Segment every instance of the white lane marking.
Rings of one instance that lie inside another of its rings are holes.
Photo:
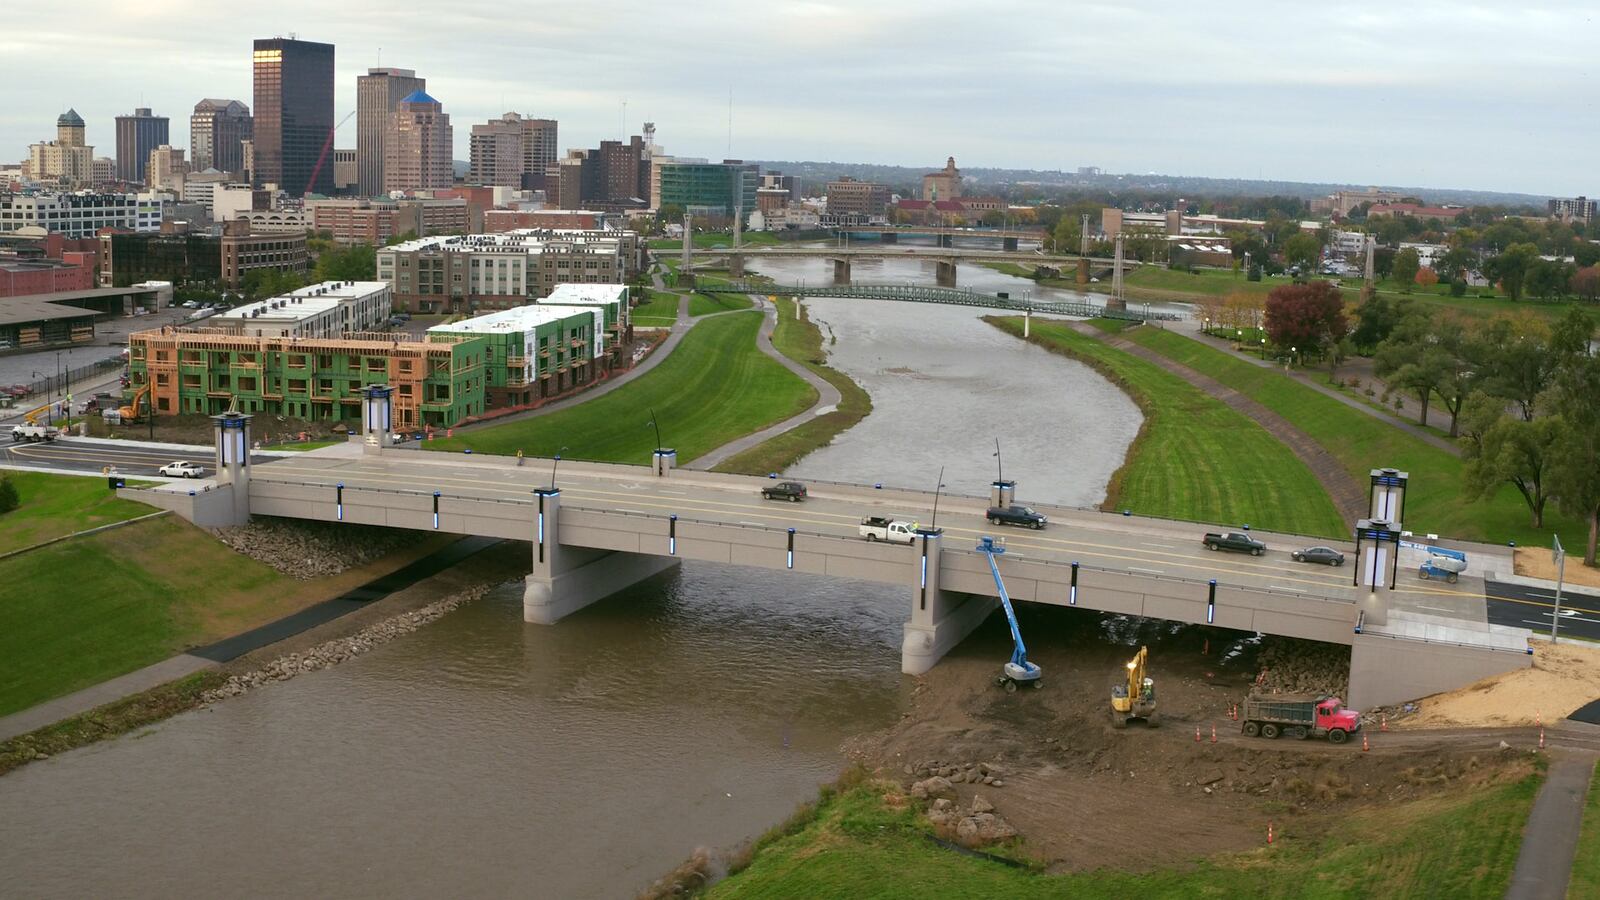
[[[640,510],[624,508],[619,508],[618,512],[629,513],[639,515],[650,515],[650,514]]]
[[[1161,549],[1178,549],[1173,545],[1161,543],[1141,542],[1141,546],[1158,548]]]
[[[740,520],[737,524],[753,527],[762,528],[771,527],[765,524]]]
[[[1165,573],[1161,570],[1157,570],[1146,568],[1128,566],[1127,570],[1151,574],[1160,575]]]
[[[1432,606],[1418,605],[1417,608],[1433,611],[1446,612],[1455,612],[1451,609]]]
[[[1273,584],[1269,584],[1268,589],[1296,592],[1301,592],[1302,588]]]
[[[681,491],[660,490],[657,493],[665,495],[680,496],[687,496],[687,492]]]

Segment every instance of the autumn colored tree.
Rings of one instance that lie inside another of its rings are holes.
[[[1265,306],[1264,327],[1274,344],[1284,347],[1293,347],[1306,352],[1318,352],[1345,337],[1349,330],[1342,295],[1338,288],[1325,281],[1316,281],[1311,283],[1286,285],[1275,288],[1268,294]]]
[[[1426,267],[1422,267],[1417,272],[1414,278],[1415,283],[1420,286],[1426,288],[1430,288],[1437,284],[1440,280],[1438,275],[1432,268]]]
[[[1569,286],[1573,293],[1580,298],[1587,301],[1594,301],[1600,298],[1600,266],[1589,266],[1577,270],[1571,277]]]

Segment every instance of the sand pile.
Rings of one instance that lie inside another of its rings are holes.
[[[1425,698],[1419,702],[1420,712],[1405,719],[1406,727],[1485,727],[1531,725],[1539,715],[1545,724],[1556,722],[1580,707],[1600,697],[1600,649],[1534,641],[1534,666],[1485,679],[1458,690]]]

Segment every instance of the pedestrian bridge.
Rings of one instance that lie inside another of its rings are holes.
[[[826,286],[789,285],[742,280],[724,284],[710,284],[696,288],[702,293],[764,294],[803,297],[810,296],[836,298],[885,300],[976,307],[1019,312],[1032,312],[1084,318],[1108,318],[1137,321],[1160,320],[1179,320],[1175,313],[1151,311],[1147,305],[1133,309],[1121,309],[1085,301],[1058,302],[1013,298],[969,290],[900,284],[869,284],[855,283]]]
[[[862,485],[813,483],[806,503],[780,503],[759,497],[766,479],[674,469],[672,451],[659,451],[652,466],[562,462],[392,448],[380,436],[262,463],[228,458],[248,445],[249,416],[216,416],[220,435],[216,479],[120,491],[121,495],[176,512],[201,526],[226,526],[258,515],[403,528],[528,542],[532,561],[524,593],[524,620],[545,625],[685,560],[757,567],[786,576],[828,575],[905,586],[910,601],[902,648],[903,671],[924,673],[997,608],[997,592],[985,557],[973,549],[983,534],[1005,538],[1008,551],[999,563],[1012,599],[1336,643],[1352,647],[1350,703],[1369,706],[1411,699],[1530,664],[1526,631],[1487,624],[1480,583],[1372,593],[1351,587],[1349,570],[1294,564],[1286,552],[1309,539],[1262,533],[1272,551],[1262,558],[1205,552],[1198,539],[1207,526],[1074,509],[1038,507],[1052,518],[1045,531],[1011,531],[989,526],[983,512],[996,497],[942,496],[934,529],[934,495]],[[913,545],[874,543],[859,538],[857,524],[867,514],[924,522]],[[1015,485],[998,482],[993,492],[1008,500]]]

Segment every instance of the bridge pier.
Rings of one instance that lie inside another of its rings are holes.
[[[216,442],[216,481],[222,499],[209,503],[213,517],[227,518],[226,525],[246,525],[250,519],[249,487],[250,483],[251,415],[230,412],[212,417]],[[190,520],[199,523],[199,516],[192,516]],[[196,513],[202,504],[197,502],[194,506]]]
[[[524,599],[524,622],[549,625],[595,602],[678,565],[679,559],[646,554],[562,547],[559,541],[560,526],[560,494],[558,490],[542,489],[536,492],[538,505],[536,512],[532,572],[525,578]]]
[[[942,287],[955,287],[957,283],[957,262],[950,260],[937,260],[936,265],[936,285]]]
[[[833,265],[833,283],[841,285],[848,284],[852,281],[851,262],[848,257],[838,257],[830,259]]]
[[[1089,260],[1085,257],[1078,259],[1076,270],[1076,283],[1079,285],[1087,285],[1090,281],[1090,267]]]
[[[734,253],[729,256],[728,261],[730,277],[735,278],[743,278],[745,274],[745,258],[743,253]]]
[[[1002,240],[1002,248],[1006,251],[1017,251],[1019,248],[1019,239],[1015,237],[1004,237]]]
[[[939,234],[937,237],[937,245],[941,248],[952,248],[954,236],[950,234]]]
[[[895,232],[885,231],[880,234],[882,244],[897,244],[899,235]]]
[[[914,579],[911,616],[903,626],[902,672],[911,675],[924,674],[983,622],[998,605],[997,598],[943,590],[940,586],[940,555],[943,531],[924,529],[919,531],[919,554]]]

